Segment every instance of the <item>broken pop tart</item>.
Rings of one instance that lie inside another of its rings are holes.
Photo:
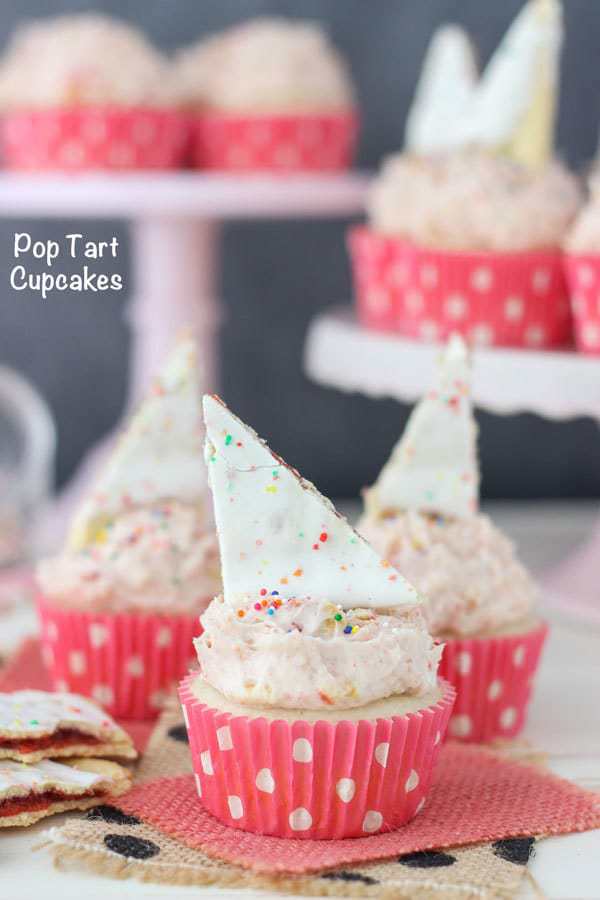
[[[0,760],[9,759],[32,764],[42,759],[72,757],[111,757],[134,759],[137,755],[130,736],[109,716],[92,702],[78,695],[69,693],[55,693],[33,690],[25,690],[11,693],[0,693]]]
[[[123,766],[110,761],[86,758],[69,760],[60,764],[47,759],[31,765],[11,760],[0,761],[0,827],[27,826],[56,813],[74,810],[84,810],[125,792],[131,786],[131,775]]]

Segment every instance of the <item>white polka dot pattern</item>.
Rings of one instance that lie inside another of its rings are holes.
[[[337,795],[342,802],[348,803],[353,799],[356,789],[355,781],[351,778],[342,778],[337,781],[336,790]]]
[[[353,113],[287,116],[239,116],[214,113],[196,117],[192,122],[192,161],[196,168],[247,171],[339,171],[349,167],[353,157],[357,133],[357,122]]]
[[[309,811],[303,807],[299,807],[292,811],[289,816],[289,824],[291,829],[296,832],[305,831],[311,828],[312,824],[312,817]]]
[[[476,344],[540,348],[563,346],[569,342],[571,331],[569,300],[561,254],[555,251],[518,255],[506,263],[500,256],[480,254],[446,254],[412,246],[399,239],[376,233],[363,226],[351,229],[349,241],[359,318],[366,327],[395,332],[424,341],[442,341],[455,330]],[[595,290],[600,294],[600,277]]]
[[[13,113],[5,119],[2,129],[2,138],[6,163],[10,168],[34,170],[65,169],[71,171],[95,169],[161,169],[172,168],[182,164],[187,142],[188,128],[186,119],[176,111],[158,110],[136,110],[123,108],[103,109],[78,109],[73,107],[62,110],[38,110],[33,112]]]
[[[383,821],[383,817],[380,812],[373,810],[368,810],[364,818],[362,827],[364,832],[369,833],[373,833],[377,831],[382,827]]]
[[[293,748],[293,758],[296,762],[303,763],[310,763],[313,758],[313,753],[311,743],[305,738],[299,738],[294,741]]]

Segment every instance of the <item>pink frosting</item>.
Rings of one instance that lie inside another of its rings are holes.
[[[218,549],[215,535],[204,530],[202,517],[196,508],[179,502],[161,502],[152,506],[133,510],[116,518],[108,524],[100,540],[76,552],[66,551],[59,556],[42,561],[38,568],[38,581],[43,592],[49,599],[62,605],[103,611],[139,610],[175,613],[200,612],[220,589]]]
[[[477,635],[498,630],[525,620],[531,613],[537,594],[533,581],[516,557],[512,543],[495,527],[487,516],[480,515],[454,519],[447,519],[411,512],[384,519],[364,516],[357,528],[376,549],[408,578],[425,598],[426,617],[432,634],[466,636]]]
[[[580,194],[577,180],[557,161],[538,171],[530,171],[505,158],[471,150],[428,158],[399,154],[388,158],[372,187],[368,204],[368,214],[373,229],[385,234],[401,237],[431,248],[470,251],[516,251],[557,247],[561,244],[579,206]]]
[[[293,709],[317,709],[354,708],[394,695],[422,695],[434,688],[441,647],[436,646],[428,633],[419,607],[401,607],[383,612],[366,609],[345,610],[329,602],[310,598],[290,598],[280,603],[275,593],[264,596],[243,596],[233,605],[219,596],[212,602],[201,618],[204,631],[195,644],[204,677],[210,685],[230,700],[249,705]]]

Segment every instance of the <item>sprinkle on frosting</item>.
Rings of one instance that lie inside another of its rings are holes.
[[[204,396],[204,411],[207,436],[206,453],[220,548],[225,599],[231,602],[237,596],[250,594],[255,597],[274,584],[282,599],[303,595],[327,600],[345,609],[354,607],[389,608],[416,604],[420,601],[414,589],[359,536],[326,498],[279,457],[247,426],[234,416],[220,399],[214,396]],[[275,491],[264,490],[271,486],[277,487]]]
[[[441,360],[436,387],[430,390],[413,411],[401,438],[372,488],[364,492],[368,515],[383,516],[402,511],[412,510],[453,517],[472,516],[478,509],[479,472],[476,449],[477,430],[473,415],[470,391],[471,376],[469,356],[463,339],[453,334]]]

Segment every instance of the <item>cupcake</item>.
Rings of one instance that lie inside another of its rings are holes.
[[[169,168],[180,164],[186,149],[186,127],[184,119],[175,107],[170,70],[167,60],[133,26],[93,12],[31,21],[16,31],[0,63],[0,109],[3,113],[2,140],[5,163],[9,168],[35,170],[151,169]]]
[[[352,229],[349,239],[360,319],[367,327],[396,331],[411,338],[435,342],[457,331],[476,344],[539,348],[562,346],[571,340],[571,318],[560,248],[581,201],[577,181],[551,154],[561,24],[558,0],[530,0],[507,34],[479,82],[469,83],[468,45],[452,30],[450,43],[435,41],[426,65],[408,121],[406,150],[386,160],[369,193],[367,226]],[[447,99],[455,72],[458,86],[452,103]]]
[[[597,172],[590,181],[590,197],[575,222],[565,242],[565,266],[570,292],[576,344],[579,350],[585,353],[596,354],[600,353],[600,305],[598,301],[600,290],[600,183]]]
[[[199,168],[242,171],[335,171],[350,167],[356,141],[357,125],[354,93],[346,64],[318,25],[279,18],[261,18],[241,24],[180,51],[176,59],[175,69],[179,95],[191,112],[193,133],[193,164]]]
[[[394,568],[380,558],[315,488],[275,454],[216,397],[205,397],[206,453],[221,555],[224,594],[215,598],[201,618],[204,633],[195,642],[201,671],[183,680],[180,693],[201,804],[225,824],[251,832],[287,837],[321,839],[361,836],[401,827],[422,809],[453,701],[453,689],[436,677],[441,648],[434,643],[424,625],[419,596]]]
[[[453,336],[442,360],[436,385],[415,408],[399,441],[374,485],[365,492],[365,510],[357,528],[383,556],[405,573],[425,598],[425,613],[430,633],[446,643],[439,671],[457,689],[457,700],[449,728],[449,735],[473,742],[515,737],[523,727],[531,689],[547,630],[536,614],[537,587],[516,557],[512,544],[478,508],[479,476],[476,449],[476,430],[470,398],[470,367],[465,346],[459,336]]]
[[[156,715],[173,686],[187,672],[193,652],[192,638],[199,633],[198,615],[220,587],[217,543],[206,503],[206,472],[202,456],[203,435],[195,349],[192,341],[184,340],[176,347],[147,398],[120,439],[97,484],[76,515],[63,553],[39,563],[37,575],[44,655],[56,688],[90,696],[117,717],[142,719]]]

